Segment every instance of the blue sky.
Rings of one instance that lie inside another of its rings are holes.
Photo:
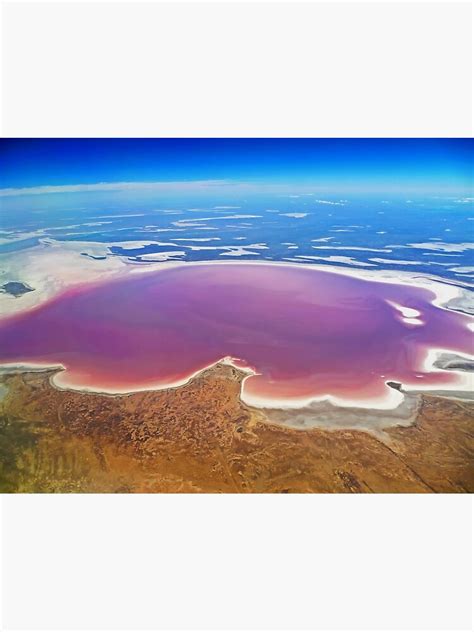
[[[469,139],[5,139],[0,142],[0,189],[22,189],[34,187],[48,187],[44,192],[79,192],[99,183],[116,183],[133,188],[129,183],[140,183],[139,187],[152,183],[187,182],[188,191],[194,186],[216,188],[234,185],[254,187],[264,185],[270,189],[282,187],[322,190],[329,193],[411,193],[428,194],[447,193],[468,195],[472,188],[473,166],[473,141]],[[37,193],[43,192],[34,189],[30,191],[4,191],[0,194]],[[71,189],[61,189],[68,185],[77,185]]]

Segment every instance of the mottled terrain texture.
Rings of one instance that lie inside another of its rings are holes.
[[[180,388],[113,396],[58,390],[49,383],[54,371],[4,374],[0,386],[0,492],[232,492],[474,492],[474,406],[465,402],[424,395],[414,426],[391,428],[377,435],[355,430],[292,429],[269,423],[262,412],[247,407],[239,398],[243,374],[231,366],[217,364]]]

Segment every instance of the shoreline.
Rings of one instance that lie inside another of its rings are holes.
[[[138,393],[160,391],[175,390],[187,385],[207,371],[221,365],[231,366],[244,375],[242,379],[239,397],[241,402],[248,407],[261,411],[270,410],[296,414],[318,405],[329,405],[337,411],[345,412],[355,409],[369,413],[381,415],[389,412],[393,413],[397,408],[401,407],[409,396],[424,394],[437,396],[437,391],[442,392],[444,397],[458,399],[464,401],[471,401],[474,387],[474,373],[457,370],[448,370],[458,378],[458,382],[450,386],[445,384],[441,390],[437,385],[409,384],[401,384],[399,389],[388,386],[390,378],[385,383],[389,389],[387,398],[367,400],[362,400],[336,397],[329,394],[300,398],[274,399],[249,395],[245,393],[245,381],[259,373],[250,368],[241,365],[242,360],[225,356],[178,381],[167,383],[161,382],[145,386],[123,389],[103,389],[85,385],[77,386],[60,379],[68,369],[64,364],[32,363],[25,362],[0,364],[0,373],[49,372],[54,371],[49,380],[52,387],[59,391],[66,391],[108,397],[127,397]],[[427,353],[424,363],[425,370],[436,373],[445,371],[434,364],[443,354],[456,352],[446,349],[430,349]],[[474,355],[455,353],[459,357],[474,361]]]
[[[15,298],[6,294],[0,294],[0,320],[28,311],[56,297],[71,288],[90,284],[100,284],[124,278],[128,275],[141,275],[184,266],[234,265],[249,266],[282,266],[331,273],[367,281],[413,286],[433,292],[435,297],[431,304],[443,309],[456,312],[456,305],[463,313],[474,314],[474,287],[466,283],[459,283],[439,277],[405,270],[398,271],[383,269],[371,270],[316,263],[257,260],[228,260],[184,261],[172,260],[153,262],[140,262],[129,260],[127,256],[112,255],[100,260],[84,257],[82,253],[84,242],[49,242],[39,244],[22,252],[22,260],[18,275],[23,277],[21,281],[36,290]],[[0,256],[0,263],[6,258],[11,260],[14,253]],[[1,278],[7,278],[7,273],[5,269],[0,271]],[[53,259],[48,267],[47,258]],[[33,260],[28,261],[28,254]],[[96,247],[104,244],[96,243]],[[15,271],[10,276],[15,277]]]
[[[364,270],[343,268],[337,266],[277,261],[203,261],[195,262],[179,261],[155,262],[148,264],[138,264],[123,257],[112,257],[113,265],[101,273],[103,261],[90,260],[59,243],[36,246],[30,250],[38,254],[38,248],[43,254],[39,257],[44,261],[49,256],[54,258],[66,252],[82,266],[85,259],[91,263],[81,269],[86,275],[81,279],[75,275],[63,277],[62,282],[52,283],[53,295],[47,296],[39,293],[33,305],[23,307],[11,314],[1,315],[0,321],[34,309],[72,289],[86,286],[107,284],[134,275],[152,274],[169,269],[184,268],[192,266],[280,266],[310,270],[388,284],[411,286],[430,291],[434,296],[430,303],[445,311],[456,311],[450,303],[471,302],[474,296],[467,288],[439,279],[405,271]],[[300,410],[317,403],[327,403],[340,409],[357,408],[373,411],[393,410],[400,406],[405,396],[401,391],[388,386],[388,382],[397,381],[386,376],[387,393],[383,397],[360,399],[336,397],[329,394],[281,399],[249,394],[245,387],[246,380],[259,373],[245,366],[245,360],[223,356],[207,366],[203,367],[176,381],[151,383],[145,386],[137,384],[124,389],[116,388],[102,388],[87,384],[79,386],[67,381],[66,375],[68,367],[62,364],[34,363],[24,362],[0,364],[0,370],[58,370],[51,379],[54,387],[60,390],[70,390],[112,396],[124,396],[139,392],[180,388],[205,371],[220,363],[229,364],[245,374],[242,383],[240,397],[243,404],[257,409]],[[444,386],[443,391],[456,393],[473,391],[473,374],[465,371],[449,370],[450,375],[456,377],[455,384]],[[442,353],[464,355],[447,348],[428,349],[422,364],[422,370],[427,373],[437,373],[447,371],[434,365]],[[417,383],[402,383],[403,392],[436,392],[437,385]],[[23,299],[10,297],[17,306]],[[465,359],[474,360],[474,356],[464,354]],[[23,295],[29,299],[35,292]],[[474,320],[467,328],[474,329]]]
[[[343,417],[325,406],[320,416],[302,424],[301,419],[276,417],[253,410],[242,404],[238,397],[242,374],[229,367],[221,366],[179,391],[136,393],[129,398],[110,397],[59,391],[51,386],[47,372],[5,376],[7,396],[2,406],[8,419],[5,436],[7,450],[18,457],[3,481],[9,491],[68,492],[75,491],[100,493],[109,492],[296,492],[469,492],[474,484],[471,465],[473,404],[464,404],[441,397],[413,396],[397,421],[349,411]],[[197,410],[205,410],[210,413],[202,416]]]

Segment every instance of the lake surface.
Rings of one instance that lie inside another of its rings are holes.
[[[245,380],[242,396],[245,401],[259,405],[295,406],[330,395],[336,402],[385,406],[394,392],[387,384],[389,380],[414,387],[446,389],[455,388],[459,377],[454,371],[430,370],[425,361],[430,349],[444,349],[463,354],[472,350],[472,332],[468,330],[469,316],[434,306],[435,292],[421,287],[369,280],[309,267],[290,265],[225,263],[173,266],[111,281],[74,287],[39,306],[0,321],[0,362],[61,364],[67,369],[56,377],[58,385],[112,392],[122,392],[181,384],[195,373],[225,357],[235,358],[235,363],[256,373]]]

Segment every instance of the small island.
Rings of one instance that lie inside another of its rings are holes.
[[[21,296],[26,293],[34,291],[34,289],[28,285],[22,282],[16,281],[10,281],[0,286],[0,291],[4,293],[10,294],[16,298]]]

